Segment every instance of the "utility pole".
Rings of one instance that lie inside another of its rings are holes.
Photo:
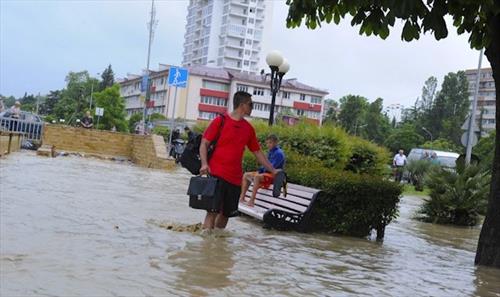
[[[155,19],[156,11],[154,4],[154,0],[152,0],[151,7],[150,16],[150,20],[148,24],[149,35],[148,48],[147,61],[146,70],[146,74],[148,77],[146,91],[146,95],[144,105],[142,121],[143,129],[142,129],[145,133],[145,123],[147,108],[148,102],[149,104],[151,83],[150,74],[150,62],[151,48],[153,40],[154,34],[154,30],[157,24],[157,20]]]
[[[36,103],[36,113],[38,116],[39,112],[39,105],[40,97],[40,93],[38,93]]]
[[[481,49],[479,58],[475,89],[474,98],[472,104],[471,117],[470,115],[468,126],[468,133],[466,150],[466,154],[465,161],[466,165],[469,165],[471,160],[472,146],[474,130],[477,106],[477,102],[479,89],[480,78],[482,58],[484,49]]]

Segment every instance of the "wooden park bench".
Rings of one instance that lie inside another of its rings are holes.
[[[264,222],[264,227],[282,230],[289,230],[306,231],[308,228],[311,211],[316,200],[322,191],[317,189],[306,187],[300,185],[288,183],[287,188],[287,194],[285,198],[283,191],[276,199],[272,194],[272,186],[268,189],[258,189],[254,207],[250,207],[244,203],[239,203],[239,211],[244,214]],[[251,198],[253,184],[246,193],[247,201]]]

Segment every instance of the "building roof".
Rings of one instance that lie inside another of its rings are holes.
[[[229,81],[231,78],[227,71],[223,69],[219,68],[210,67],[202,65],[196,65],[194,66],[188,66],[187,68],[190,74],[193,75],[204,76],[204,77],[221,79]]]
[[[283,79],[281,86],[283,88],[310,92],[317,93],[325,95],[329,94],[327,91],[307,85],[298,81],[295,77],[292,79]],[[236,80],[246,82],[260,84],[268,84],[268,75],[258,75],[252,74],[233,71],[228,71],[232,78]]]
[[[269,79],[268,75],[259,75],[240,72],[219,68],[205,66],[203,65],[187,66],[190,75],[200,76],[208,78],[223,80],[229,82],[234,79],[234,80],[262,85],[269,85]],[[290,79],[284,79],[282,82],[281,87],[288,90],[293,90],[302,91],[324,95],[329,94],[328,91],[313,87],[300,82],[295,78]],[[171,65],[160,64],[160,70],[156,71],[151,71],[151,77],[155,78],[163,75],[167,75]],[[118,83],[125,84],[137,82],[141,80],[141,75],[131,74],[127,74],[127,78],[119,79]]]

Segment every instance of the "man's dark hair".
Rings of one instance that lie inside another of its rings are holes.
[[[278,143],[278,138],[275,134],[271,134],[267,136],[266,139],[266,140],[270,140],[274,142],[274,143]]]
[[[236,109],[242,104],[245,104],[251,101],[251,95],[248,93],[243,91],[239,91],[235,93],[233,99],[233,108]]]

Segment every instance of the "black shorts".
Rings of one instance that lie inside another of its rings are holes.
[[[239,198],[241,191],[241,187],[230,183],[221,178],[217,177],[218,181],[215,195],[216,203],[219,207],[210,211],[211,212],[216,212],[218,213],[222,211],[222,214],[226,217],[232,217],[240,215],[238,211]]]

